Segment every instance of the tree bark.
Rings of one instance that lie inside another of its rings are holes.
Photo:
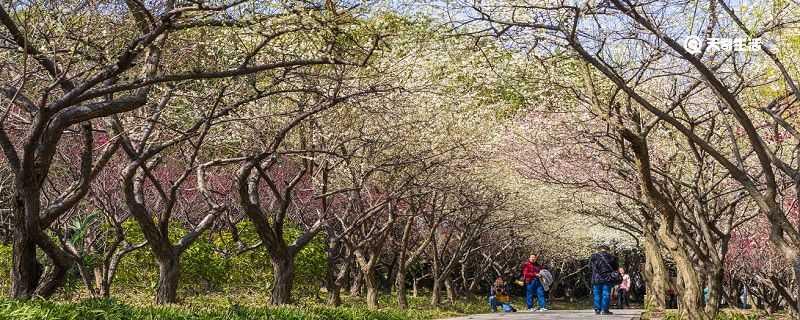
[[[294,268],[293,257],[286,255],[277,255],[273,254],[271,257],[271,262],[273,267],[274,277],[274,283],[271,294],[271,305],[281,305],[291,303],[291,293],[294,275]]]
[[[680,242],[676,240],[678,236],[668,231],[668,223],[663,223],[659,229],[659,234],[661,242],[665,243],[672,254],[678,273],[679,281],[682,285],[682,290],[678,290],[681,304],[679,308],[682,315],[686,315],[688,319],[697,320],[709,320],[713,319],[715,315],[706,314],[704,309],[700,305],[702,300],[703,294],[698,273],[694,266],[694,264],[685,248],[681,246]]]
[[[723,266],[717,266],[707,275],[707,279],[706,281],[709,292],[705,307],[705,313],[709,315],[715,315],[719,312],[720,298],[722,294],[722,284],[724,275],[724,271]]]
[[[418,281],[420,280],[415,277],[413,277],[413,282],[412,287],[413,285],[412,291],[413,289],[412,296],[415,298],[419,297],[418,296]]]
[[[159,278],[155,301],[156,304],[162,304],[177,303],[177,292],[180,276],[179,259],[179,255],[175,254],[170,256],[157,257],[157,263],[159,267]]]
[[[356,272],[356,273],[353,279],[350,289],[350,296],[353,297],[361,297],[362,285],[363,276],[362,272]]]
[[[378,309],[378,300],[379,290],[374,268],[374,267],[367,270],[362,270],[363,274],[363,282],[366,288],[366,298],[367,306],[370,310],[374,310]]]
[[[451,279],[447,278],[444,282],[446,290],[448,300],[451,304],[455,302],[456,296],[455,290]]]
[[[325,284],[328,295],[327,300],[327,304],[330,306],[336,307],[341,304],[340,291],[339,285],[337,284],[336,270],[336,264],[335,259],[336,255],[336,246],[331,244],[326,240],[326,273]]]
[[[396,278],[396,282],[397,298],[398,308],[402,310],[408,308],[406,284],[406,272],[402,271],[398,271]]]
[[[442,281],[434,277],[433,285],[432,289],[431,298],[431,305],[435,306],[439,306],[441,303],[441,293]]]
[[[655,308],[658,310],[662,310],[666,309],[667,277],[667,272],[662,255],[660,251],[658,242],[652,232],[645,231],[644,239],[645,263],[645,271],[646,291],[645,306]]]
[[[35,221],[31,222],[27,217],[33,212],[38,216],[38,208],[32,208],[26,204],[24,195],[16,194],[15,199],[13,217],[12,274],[11,275],[12,279],[11,296],[16,299],[29,299],[33,296],[43,272],[43,267],[36,258],[36,245],[34,233],[39,231]]]
[[[795,319],[800,318],[800,257],[797,257],[794,261],[793,268],[795,281],[795,299],[794,308],[789,308]]]

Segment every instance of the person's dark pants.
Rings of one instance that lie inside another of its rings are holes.
[[[612,285],[607,283],[592,284],[593,290],[593,307],[595,311],[602,312],[608,312],[609,310],[610,300]]]
[[[539,278],[536,278],[526,284],[526,302],[528,309],[533,309],[533,296],[536,295],[538,301],[539,308],[546,308],[546,304],[544,288],[541,283]]]
[[[628,290],[620,288],[619,288],[617,292],[617,305],[619,309],[624,309],[625,306],[631,306],[629,305],[628,296]]]

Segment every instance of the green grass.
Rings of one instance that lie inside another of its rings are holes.
[[[75,303],[63,303],[47,301],[29,301],[25,302],[5,300],[0,300],[0,320],[31,320],[66,320],[70,319],[105,320],[141,319],[156,320],[204,320],[243,319],[254,320],[279,319],[283,320],[302,319],[314,320],[353,319],[397,320],[414,319],[432,319],[436,314],[422,311],[401,311],[390,309],[375,311],[370,311],[363,308],[342,307],[332,308],[321,306],[253,307],[231,305],[223,308],[215,305],[204,306],[199,304],[162,306],[134,306],[111,300],[86,300]]]
[[[185,298],[180,304],[161,306],[152,305],[149,295],[121,295],[118,300],[85,299],[76,301],[38,300],[26,301],[4,300],[0,299],[0,320],[69,320],[73,319],[102,320],[126,320],[130,319],[163,320],[220,320],[225,319],[240,320],[284,320],[303,319],[316,320],[339,319],[409,320],[438,319],[462,315],[488,312],[488,304],[482,296],[458,300],[454,303],[443,302],[438,308],[430,307],[428,296],[408,297],[409,310],[398,309],[393,296],[383,295],[379,304],[381,308],[376,311],[367,310],[363,299],[344,296],[342,306],[334,308],[323,305],[318,299],[312,297],[300,299],[290,306],[280,307],[272,307],[266,306],[267,297],[259,294],[246,295],[218,294],[208,294]],[[553,306],[558,309],[572,309],[585,307],[580,304],[573,304],[556,301]],[[525,305],[520,297],[511,302],[519,309]]]

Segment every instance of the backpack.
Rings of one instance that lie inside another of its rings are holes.
[[[542,269],[539,273],[541,283],[545,291],[549,291],[550,287],[553,283],[554,282],[554,278],[552,274],[546,269]]]

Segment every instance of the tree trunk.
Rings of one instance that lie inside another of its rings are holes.
[[[353,297],[361,297],[362,285],[363,276],[362,272],[356,272],[354,279],[350,288],[350,296]]]
[[[100,297],[105,298],[110,298],[110,287],[106,279],[107,279],[105,270],[107,270],[105,264],[101,264],[96,266],[93,270],[94,281],[94,285],[97,289]]]
[[[11,297],[17,299],[30,299],[33,295],[42,273],[43,267],[36,259],[36,247],[34,242],[27,236],[25,231],[19,228],[15,228],[13,243],[12,270],[12,282]]]
[[[387,279],[386,285],[387,293],[391,295],[391,294],[395,288],[396,281],[397,275],[399,271],[400,263],[398,263],[398,255],[395,255],[389,268],[389,273]]]
[[[325,285],[328,293],[327,302],[329,306],[337,307],[341,304],[340,291],[339,285],[337,284],[336,265],[335,259],[337,255],[336,245],[331,245],[330,241],[325,241],[326,257],[326,272]]]
[[[377,280],[376,280],[374,268],[370,268],[369,270],[362,270],[363,275],[364,283],[366,287],[367,293],[366,299],[367,305],[370,310],[374,310],[378,309],[378,289],[379,291]]]
[[[456,295],[454,287],[451,279],[447,278],[444,282],[446,289],[448,301],[452,304],[453,303],[455,303],[455,299]]]
[[[70,269],[66,266],[56,263],[48,273],[41,277],[39,286],[35,289],[35,295],[41,297],[48,298],[54,294],[57,289],[61,287],[65,283],[68,270]]]
[[[442,281],[439,279],[434,278],[431,296],[431,305],[434,306],[439,306],[441,302],[441,293]]]
[[[719,312],[720,298],[722,295],[722,284],[724,273],[723,266],[717,266],[707,277],[707,286],[709,291],[708,296],[705,307],[705,313],[709,315],[715,315]]]
[[[645,263],[645,271],[646,291],[645,306],[662,310],[666,309],[667,275],[667,271],[659,247],[657,240],[652,233],[646,231],[644,239]]]
[[[176,253],[171,256],[160,257],[156,259],[159,267],[159,278],[155,302],[157,304],[177,303],[177,292],[180,276],[179,257]]]
[[[274,283],[271,294],[271,299],[270,303],[273,305],[281,305],[291,303],[291,295],[294,273],[294,266],[292,257],[287,255],[271,255],[271,262],[273,267],[274,277]]]
[[[402,310],[408,308],[407,296],[406,295],[406,270],[398,270],[396,278],[396,282],[397,298],[398,308]]]
[[[679,307],[681,314],[692,320],[710,320],[715,318],[715,315],[706,314],[704,309],[700,305],[703,294],[698,273],[694,268],[694,264],[685,248],[681,246],[680,241],[677,241],[679,235],[670,232],[666,224],[662,224],[659,229],[659,239],[664,243],[670,251],[674,260],[678,273],[679,281],[682,285],[682,290],[678,290],[681,303]]]
[[[341,304],[340,292],[340,288],[336,282],[335,267],[335,263],[332,263],[331,259],[328,259],[327,264],[325,283],[326,288],[328,295],[327,300],[327,304],[331,306],[336,307]]]
[[[414,276],[413,278],[413,282],[412,286],[413,286],[412,290],[413,290],[412,296],[415,298],[419,297],[418,296],[418,283],[419,279],[418,278]]]
[[[36,260],[36,246],[34,234],[39,229],[35,224],[36,221],[29,223],[29,219],[27,219],[28,211],[37,211],[35,214],[38,215],[38,208],[29,208],[24,201],[23,196],[18,194],[15,199],[13,218],[12,272],[11,275],[12,280],[11,297],[17,299],[29,299],[33,296],[43,272],[43,266]]]
[[[789,308],[790,313],[794,315],[794,319],[800,318],[800,256],[794,260],[794,264],[793,268],[795,281],[794,280],[795,302],[795,308]]]

